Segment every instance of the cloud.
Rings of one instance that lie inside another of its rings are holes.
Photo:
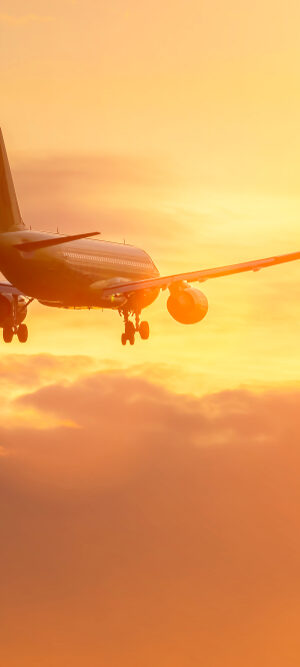
[[[32,664],[39,661],[46,665],[82,664],[82,655],[89,664],[156,665],[187,666],[202,663],[217,666],[266,665],[265,655],[271,664],[285,665],[284,654],[292,650],[297,663],[300,651],[296,647],[300,606],[299,565],[300,554],[299,523],[299,392],[276,392],[258,395],[240,390],[205,396],[201,399],[175,395],[140,378],[128,378],[117,373],[97,373],[68,384],[48,385],[15,400],[15,408],[34,409],[42,415],[77,421],[78,429],[62,427],[42,432],[32,426],[16,432],[2,427],[0,434],[1,445],[9,455],[0,459],[1,542],[1,646],[5,664]]]
[[[31,408],[25,410],[21,408],[17,410],[13,400],[28,389],[35,390],[40,387],[45,387],[55,381],[67,384],[77,378],[93,371],[97,366],[97,362],[88,356],[69,356],[45,354],[35,355],[8,354],[0,359],[0,422],[6,429],[17,430],[35,426],[44,430],[55,426],[59,423],[74,426],[71,420],[57,419],[53,417],[39,416],[38,412]],[[0,448],[0,455],[8,452]]]
[[[32,388],[59,380],[65,380],[76,377],[84,372],[89,373],[96,363],[92,358],[87,355],[65,356],[61,355],[41,354],[33,355],[11,354],[0,358],[0,391],[3,386],[8,390],[8,388],[17,389],[23,392],[25,387]]]
[[[295,428],[299,421],[298,414],[299,393],[265,393],[262,397],[243,390],[227,391],[198,398],[173,394],[159,386],[146,381],[140,377],[129,377],[112,372],[95,374],[68,385],[52,385],[43,387],[32,393],[17,398],[17,404],[27,405],[46,413],[50,413],[77,421],[78,425],[89,428],[95,421],[98,425],[100,415],[103,429],[106,424],[111,435],[115,429],[119,438],[120,424],[125,436],[130,432],[130,424],[134,422],[136,428],[148,429],[149,440],[157,431],[163,441],[172,423],[174,430],[172,441],[182,441],[182,428],[184,424],[185,441],[201,446],[218,442],[221,434],[226,444],[230,433],[230,444],[266,441],[276,443],[282,439],[282,433],[286,428],[286,420],[282,419],[282,415],[289,419],[292,426],[290,437],[296,434]],[[110,424],[110,413],[117,410],[118,420]],[[134,415],[142,415],[142,420],[137,419]],[[118,399],[115,403],[115,395]]]

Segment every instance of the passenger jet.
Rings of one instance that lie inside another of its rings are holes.
[[[8,282],[0,283],[0,325],[3,329],[3,340],[9,344],[15,334],[22,343],[27,342],[28,330],[24,322],[27,312],[27,306],[35,299],[46,306],[73,309],[108,308],[119,312],[124,321],[124,331],[121,337],[122,344],[134,345],[136,332],[144,340],[149,338],[149,323],[140,319],[143,309],[153,303],[161,290],[168,289],[167,309],[175,320],[183,324],[191,324],[199,322],[206,316],[208,309],[207,297],[198,289],[191,287],[190,283],[202,283],[206,280],[260,269],[300,259],[300,251],[242,263],[164,276],[160,276],[159,272],[149,255],[143,250],[130,245],[105,241],[92,238],[97,232],[69,235],[51,234],[28,229],[22,221],[2,134],[0,129],[0,270]]]

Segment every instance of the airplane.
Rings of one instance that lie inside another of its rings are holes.
[[[29,304],[36,299],[45,306],[74,309],[108,308],[119,312],[124,321],[125,329],[121,337],[122,344],[134,345],[136,332],[144,340],[149,339],[149,323],[140,320],[142,311],[154,302],[160,291],[168,289],[167,310],[176,321],[183,324],[193,324],[202,321],[208,311],[208,302],[204,293],[189,284],[196,282],[202,284],[205,280],[251,271],[256,272],[264,268],[300,259],[300,251],[232,265],[162,276],[147,252],[135,246],[90,238],[100,233],[95,232],[67,235],[34,231],[26,227],[21,217],[3,137],[0,128],[0,270],[8,282],[0,282],[0,326],[3,330],[3,340],[9,344],[16,334],[21,344],[28,340],[28,329],[24,322]]]

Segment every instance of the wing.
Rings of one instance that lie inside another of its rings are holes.
[[[242,263],[190,272],[155,278],[146,279],[138,281],[111,285],[103,289],[103,295],[106,296],[123,293],[128,294],[145,289],[158,288],[165,289],[175,284],[183,281],[194,282],[203,282],[209,279],[221,277],[251,271],[256,272],[264,268],[293,261],[300,259],[300,251],[294,253],[286,254]]]

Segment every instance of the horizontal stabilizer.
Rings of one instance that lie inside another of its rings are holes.
[[[59,236],[56,238],[51,238],[43,240],[26,242],[16,244],[14,247],[22,251],[27,252],[31,252],[36,250],[58,245],[59,245],[86,238],[100,234],[100,232],[93,232],[89,233],[85,233],[76,235],[63,236]]]
[[[10,283],[8,282],[0,282],[0,295],[7,294],[12,295],[16,295],[23,296],[25,295],[21,292]]]

